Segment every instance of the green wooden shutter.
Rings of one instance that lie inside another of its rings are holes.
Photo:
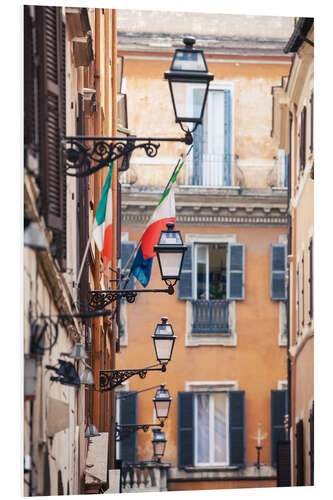
[[[231,135],[232,130],[231,103],[231,90],[224,90],[224,146],[223,169],[223,185],[227,186],[231,185]]]
[[[283,441],[278,441],[277,444],[277,487],[287,487],[291,486],[291,472],[290,449],[290,440],[285,440]]]
[[[245,279],[245,246],[242,244],[229,244],[228,250],[227,261],[227,300],[244,300],[245,296],[245,285],[244,287]]]
[[[119,424],[137,424],[137,393],[129,391],[130,392],[121,392],[118,397],[118,399],[120,406],[120,420]],[[124,439],[120,440],[120,459],[124,463],[135,463],[137,459],[137,432],[134,432]]]
[[[24,146],[35,152],[38,140],[36,126],[37,121],[36,110],[36,90],[35,81],[36,77],[35,50],[35,34],[34,21],[30,10],[35,8],[25,4],[24,9]]]
[[[186,245],[187,249],[185,253],[183,263],[182,270],[178,284],[178,298],[182,300],[192,300],[192,245]]]
[[[136,245],[134,242],[122,242],[121,245],[121,269],[123,269],[126,264],[127,264],[128,260]],[[126,286],[126,289],[135,289],[136,285],[136,281],[135,276],[131,273],[130,279]],[[121,287],[124,287],[123,283]],[[128,268],[127,273],[127,275],[129,270]]]
[[[285,244],[272,244],[271,247],[271,300],[286,300],[287,292],[285,277],[286,268],[287,260],[287,253]]]
[[[193,185],[203,185],[203,158],[204,136],[204,128],[203,124],[199,124],[193,134],[193,177],[192,181]],[[202,94],[204,93],[204,89],[193,89],[193,101],[194,113],[199,105],[201,107],[202,99]]]
[[[301,486],[305,485],[304,454],[304,433],[303,420],[301,420],[296,423],[296,485]]]
[[[277,441],[283,441],[286,439],[286,435],[284,423],[284,418],[288,411],[288,401],[287,397],[288,393],[286,390],[272,390],[271,393],[271,462],[273,467],[277,466]]]
[[[181,468],[194,465],[194,393],[190,392],[179,392],[178,395],[178,467]]]
[[[245,452],[245,391],[229,391],[229,443],[230,465],[244,466],[246,465]]]

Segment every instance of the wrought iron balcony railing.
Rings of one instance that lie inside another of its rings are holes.
[[[229,333],[229,301],[223,300],[207,300],[200,299],[192,301],[192,333]]]

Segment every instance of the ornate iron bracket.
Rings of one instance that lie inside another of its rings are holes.
[[[121,290],[98,290],[89,292],[88,307],[92,310],[99,310],[104,308],[111,303],[117,300],[125,297],[128,303],[133,303],[135,300],[138,293],[167,293],[170,295],[174,294],[174,286],[169,283],[168,288],[162,289],[157,289],[129,290],[125,289]]]
[[[159,371],[166,372],[166,363],[160,364],[159,362],[158,364],[147,367],[140,369],[106,370],[100,370],[100,392],[105,392],[109,391],[122,384],[126,380],[131,377],[135,375],[139,375],[142,380],[146,377],[148,371]]]
[[[65,137],[62,141],[63,152],[64,152],[66,174],[70,176],[79,177],[89,176],[104,167],[108,167],[112,162],[124,156],[129,157],[135,149],[143,149],[148,157],[152,158],[156,156],[160,146],[159,142],[183,142],[188,145],[193,144],[193,138],[191,133],[187,131],[184,137],[176,138],[137,138],[136,136],[120,137],[73,136]]]
[[[117,424],[116,422],[115,433],[116,441],[120,441],[127,438],[139,430],[144,430],[142,431],[147,432],[149,428],[160,428],[164,426],[164,422],[161,421],[160,423],[156,424]]]

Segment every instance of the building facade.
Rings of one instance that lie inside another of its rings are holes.
[[[277,485],[276,464],[277,442],[286,438],[284,422],[288,409],[286,350],[287,346],[286,323],[287,319],[285,273],[287,261],[287,166],[285,153],[270,136],[271,120],[271,88],[280,83],[281,75],[289,72],[290,58],[282,52],[294,22],[290,19],[210,15],[188,14],[172,13],[119,11],[118,16],[118,50],[124,61],[123,86],[127,93],[128,124],[132,134],[142,137],[168,137],[180,136],[172,114],[171,100],[163,74],[169,69],[174,47],[183,45],[180,33],[196,36],[197,47],[204,50],[209,71],[215,75],[210,86],[203,125],[195,130],[193,148],[190,154],[184,145],[167,143],[161,144],[157,158],[150,159],[139,153],[133,154],[129,170],[120,177],[122,185],[122,268],[137,244],[180,155],[186,156],[186,161],[178,176],[175,190],[177,226],[187,247],[181,278],[176,295],[154,294],[138,294],[135,304],[122,304],[120,323],[120,351],[116,366],[136,368],[152,365],[154,358],[151,336],[162,317],[167,316],[177,336],[172,359],[165,373],[148,373],[144,383],[139,377],[132,377],[118,391],[118,423],[143,423],[157,422],[148,388],[164,382],[173,398],[168,418],[163,429],[168,442],[162,464],[168,469],[167,486],[168,491],[273,486]],[[151,459],[151,433],[140,432],[118,444],[118,457],[139,470],[143,463]],[[155,262],[148,288],[161,288],[159,273]],[[197,95],[194,89],[186,96],[187,109],[195,108]],[[134,396],[127,399],[127,412],[122,411],[122,390]],[[142,286],[133,280],[131,286]]]
[[[290,71],[282,80],[280,85],[273,89],[274,114],[273,133],[281,148],[288,154],[289,182],[288,209],[289,224],[288,243],[289,309],[289,330],[288,353],[290,405],[291,410],[289,423],[291,468],[290,473],[292,485],[314,485],[314,310],[313,297],[314,209],[314,133],[313,129],[314,115],[314,18],[296,18],[295,27],[285,48],[286,53],[292,54],[293,60]]]

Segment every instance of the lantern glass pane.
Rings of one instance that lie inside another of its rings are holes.
[[[170,403],[169,401],[156,401],[155,405],[156,407],[156,413],[158,418],[166,418],[168,415],[168,410]]]
[[[184,121],[196,121],[202,118],[202,111],[204,102],[205,94],[205,85],[202,84],[202,82],[198,83],[190,82],[192,83],[187,83],[179,81],[171,81],[172,90],[176,112],[176,118],[180,119],[184,118]],[[196,97],[196,101],[194,106],[188,107],[187,102],[187,96],[191,94],[191,90]],[[200,91],[196,91],[197,88]]]
[[[155,449],[155,455],[158,456],[163,456],[164,452],[165,444],[164,442],[156,442],[158,443],[154,443]]]
[[[170,358],[173,345],[174,341],[174,337],[173,339],[164,339],[166,338],[159,339],[155,338],[154,340],[155,342],[156,356],[158,360],[163,361],[163,360],[168,361]]]
[[[156,333],[158,335],[173,335],[173,331],[171,325],[169,324],[159,324]]]
[[[163,279],[170,277],[178,277],[180,271],[180,267],[182,262],[183,252],[177,253],[176,252],[168,253],[160,252],[159,255],[160,264],[162,272]]]
[[[171,67],[171,70],[182,71],[201,71],[206,72],[206,67],[204,59],[202,52],[196,52],[181,50],[177,50],[175,56],[174,60]]]
[[[179,232],[177,231],[172,231],[164,232],[164,230],[161,234],[160,239],[158,244],[161,245],[161,244],[166,245],[182,245],[183,243]]]

